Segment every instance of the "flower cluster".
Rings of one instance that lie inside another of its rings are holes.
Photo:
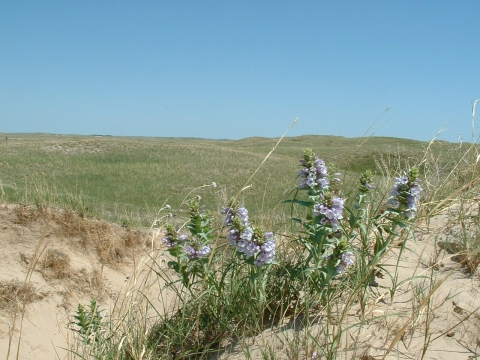
[[[202,242],[195,242],[185,247],[185,252],[191,260],[192,259],[199,258],[203,258],[208,255],[211,251],[210,247],[201,243]]]
[[[258,266],[263,266],[264,264],[268,264],[273,262],[275,258],[275,249],[276,245],[273,233],[272,232],[268,232],[263,235],[264,241],[260,248],[260,252],[257,257],[254,263]]]
[[[183,250],[187,255],[189,259],[203,258],[208,255],[211,251],[210,247],[206,245],[199,241],[191,241],[186,234],[179,234],[171,225],[167,225],[165,232],[165,236],[163,240],[169,250],[173,251],[173,253],[178,253],[178,250],[183,248]]]
[[[395,178],[396,182],[393,187],[390,193],[390,197],[387,202],[388,205],[402,213],[409,219],[413,218],[417,210],[417,206],[422,189],[419,184],[420,180],[418,178],[418,168],[412,168],[409,173],[399,178]]]
[[[232,226],[236,223],[240,222],[240,224],[244,227],[248,227],[249,221],[248,214],[248,210],[244,207],[240,207],[238,208],[232,205],[233,206],[225,207],[223,208],[221,213],[225,215],[224,224],[226,226]]]
[[[343,219],[344,199],[336,196],[322,196],[320,197],[323,201],[314,205],[313,212],[313,216],[322,216],[320,223],[324,225],[330,225],[333,231],[336,231],[340,229],[340,225],[339,220]]]
[[[162,241],[166,244],[167,248],[172,248],[178,246],[182,246],[186,243],[187,235],[183,234],[179,235],[177,231],[169,224],[166,227],[165,232],[165,236]]]
[[[360,178],[360,186],[359,190],[360,194],[365,194],[372,190],[376,189],[376,186],[371,184],[372,178],[372,173],[369,169],[363,173],[362,174]]]
[[[185,234],[180,234],[172,225],[167,224],[165,228],[165,236],[162,240],[166,245],[169,252],[173,255],[183,257],[186,255],[191,260],[205,258],[211,251],[209,246],[210,240],[210,235],[213,231],[211,224],[212,222],[212,218],[209,213],[205,210],[205,206],[200,206],[198,202],[199,198],[194,198],[190,203],[190,219],[186,225],[186,227],[190,233],[190,237]]]
[[[303,167],[299,173],[300,179],[300,183],[298,188],[302,189],[307,188],[314,188],[327,189],[330,183],[328,169],[324,161],[316,156],[314,152],[310,149],[306,149],[303,157],[300,161]]]
[[[353,265],[355,260],[354,255],[352,252],[345,252],[340,255],[340,262],[338,266],[337,264],[336,270],[337,274],[341,274],[342,273],[349,267]]]
[[[249,223],[248,214],[248,210],[244,207],[238,207],[234,205],[231,205],[223,208],[222,212],[225,216],[224,224],[231,227],[227,237],[231,245],[240,253],[245,254],[247,258],[255,257],[254,264],[258,266],[262,266],[273,262],[275,258],[275,248],[276,246],[274,236],[272,232],[268,232],[263,234],[256,228]]]

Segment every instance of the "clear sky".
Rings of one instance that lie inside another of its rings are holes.
[[[296,117],[301,118],[288,135],[316,134],[361,137],[387,107],[391,107],[369,131],[377,135],[429,140],[446,124],[447,130],[440,135],[441,139],[456,141],[460,133],[467,142],[472,138],[472,104],[480,95],[480,1],[453,0],[301,1],[261,0],[247,1],[211,0],[193,1],[12,1],[0,0],[0,132],[42,132],[68,134],[102,134],[132,136],[191,137],[236,139],[253,136],[280,137]]]

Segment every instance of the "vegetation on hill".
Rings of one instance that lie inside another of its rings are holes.
[[[249,138],[236,141],[172,138],[145,138],[18,134],[8,134],[7,140],[0,141],[0,194],[5,201],[20,203],[50,204],[97,216],[118,223],[126,223],[145,226],[151,224],[158,210],[167,203],[176,208],[181,204],[186,194],[199,186],[214,182],[219,186],[213,191],[206,191],[201,194],[205,201],[219,208],[225,200],[237,193],[261,163],[266,155],[275,145],[278,139],[258,138]],[[377,166],[388,167],[391,171],[401,165],[416,164],[421,160],[429,143],[395,138],[363,138],[351,139],[334,136],[302,136],[284,138],[280,144],[254,177],[248,190],[242,192],[241,197],[248,203],[253,213],[271,213],[292,189],[292,183],[296,180],[298,159],[304,148],[312,148],[325,159],[326,163],[334,162],[347,181],[350,175],[355,178],[368,168],[378,173]],[[441,164],[451,163],[455,157],[454,148],[459,145],[437,142],[430,149],[432,157],[442,153]]]

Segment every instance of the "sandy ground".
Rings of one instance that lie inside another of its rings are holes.
[[[146,231],[130,231],[121,227],[51,209],[41,210],[14,205],[0,204],[0,262],[2,270],[0,276],[2,296],[0,303],[0,358],[45,360],[70,358],[67,349],[72,343],[72,322],[78,304],[89,305],[92,298],[100,299],[100,308],[107,311],[131,286],[131,275],[145,257],[145,250],[151,250],[152,236]],[[22,315],[22,307],[14,293],[25,284],[30,285],[29,302]]]
[[[72,343],[72,322],[77,303],[88,304],[92,298],[100,298],[102,308],[106,310],[132,286],[132,278],[138,279],[138,269],[149,250],[158,245],[159,240],[149,231],[132,231],[121,227],[64,213],[60,211],[25,208],[18,205],[0,204],[0,258],[1,270],[0,279],[3,289],[3,299],[0,303],[0,356],[5,359],[24,359],[47,360],[72,358],[67,350]],[[366,309],[366,318],[371,319],[363,327],[356,326],[343,334],[338,359],[356,358],[366,360],[380,358],[398,334],[406,334],[398,338],[387,359],[420,359],[426,342],[429,344],[424,359],[473,359],[480,356],[480,302],[478,277],[465,274],[454,255],[440,249],[437,243],[445,239],[444,219],[438,217],[429,226],[417,230],[417,241],[411,241],[399,265],[398,281],[402,282],[392,303],[389,291],[392,282],[386,277],[378,279],[380,287],[372,289],[373,295]],[[254,359],[262,358],[261,351],[267,343],[278,351],[277,358],[291,358],[288,343],[299,329],[293,330],[291,324],[285,323],[232,348],[217,357],[242,359],[247,346]],[[412,289],[419,289],[426,284],[421,276],[433,277],[439,287],[427,301],[431,301],[431,311],[422,306],[421,290],[416,301],[412,300]],[[23,312],[17,298],[19,288],[25,289],[25,284],[30,284],[29,301]],[[359,323],[360,309],[355,304],[348,312],[345,324]],[[297,357],[303,359],[321,359],[320,353],[306,351]],[[389,254],[387,263],[396,264],[400,247],[396,247]],[[154,289],[151,294],[154,302],[158,297]],[[428,326],[429,337],[423,336]]]

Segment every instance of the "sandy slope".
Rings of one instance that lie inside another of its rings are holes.
[[[101,299],[102,308],[106,309],[118,298],[125,289],[135,264],[142,256],[141,246],[147,241],[151,247],[151,237],[144,231],[131,232],[121,227],[90,219],[84,219],[71,213],[67,214],[53,209],[41,210],[14,205],[0,204],[0,259],[1,269],[0,280],[5,293],[0,306],[0,354],[6,359],[11,338],[9,359],[21,359],[51,360],[57,358],[68,358],[67,348],[72,334],[67,331],[78,303],[89,304],[92,298]],[[15,308],[15,288],[10,281],[15,281],[15,285],[22,286],[26,283],[32,285],[34,290],[31,301],[26,307],[23,320],[21,306]],[[57,260],[67,259],[67,267]]]

